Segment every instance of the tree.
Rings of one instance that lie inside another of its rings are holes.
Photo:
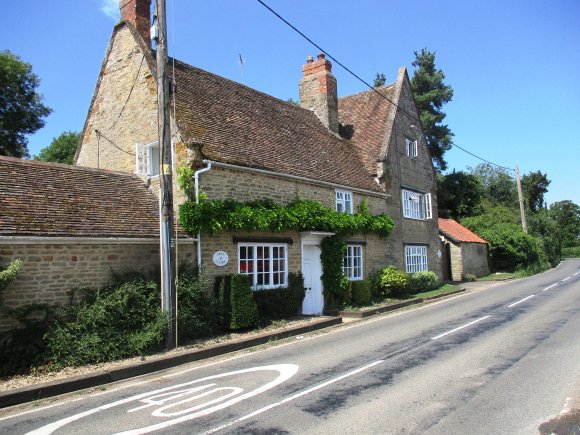
[[[386,77],[384,73],[376,73],[376,75],[374,79],[373,86],[374,87],[376,88],[385,85],[386,81]]]
[[[19,157],[28,157],[28,139],[24,136],[34,133],[45,125],[44,118],[50,114],[51,110],[42,103],[43,97],[35,91],[41,81],[32,71],[32,66],[28,63],[21,61],[19,57],[6,50],[0,53],[0,155]]]
[[[580,206],[569,200],[565,200],[554,203],[550,206],[550,216],[558,225],[561,234],[563,247],[569,247],[578,246],[580,243]]]
[[[81,136],[80,133],[68,131],[53,139],[49,145],[41,150],[39,155],[34,156],[35,161],[36,160],[69,164],[73,164],[76,151]]]
[[[451,218],[459,220],[465,217],[476,215],[480,208],[481,200],[483,193],[483,187],[479,177],[469,173],[454,170],[451,174],[437,176],[438,186],[438,208],[440,217]]]
[[[469,168],[471,174],[479,178],[483,187],[483,199],[492,206],[502,205],[509,208],[518,208],[518,202],[517,189],[514,177],[505,169],[486,163],[482,163],[473,168]]]
[[[551,182],[552,181],[547,179],[547,174],[542,174],[541,171],[537,171],[524,175],[522,178],[522,189],[524,193],[524,197],[530,210],[535,213],[542,209],[544,204],[544,194],[548,192],[548,187]]]
[[[444,158],[444,154],[452,147],[453,134],[447,125],[442,124],[446,114],[441,111],[442,105],[452,100],[453,95],[453,89],[444,83],[445,75],[441,70],[435,68],[435,53],[423,48],[420,53],[415,51],[415,61],[411,64],[416,67],[411,82],[412,91],[420,116],[420,120],[433,161],[436,170],[441,171],[447,169],[447,163]]]

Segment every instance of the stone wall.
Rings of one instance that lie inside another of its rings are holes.
[[[437,201],[436,178],[428,148],[417,121],[402,112],[398,111],[394,121],[394,126],[388,139],[387,155],[382,170],[383,180],[390,196],[387,202],[387,213],[395,220],[395,229],[388,239],[389,251],[389,263],[401,269],[405,270],[404,245],[409,244],[420,244],[428,246],[428,269],[438,274],[439,278],[443,278],[441,260],[439,255],[440,247],[439,231],[437,221],[438,212]],[[432,201],[432,219],[420,220],[404,218],[402,212],[402,188],[411,188],[424,193],[430,193]],[[401,70],[398,80],[401,82],[400,95],[398,104],[408,113],[415,114],[416,110],[408,79]],[[406,138],[417,141],[419,154],[415,157],[406,156]]]
[[[16,258],[22,259],[23,265],[15,280],[5,291],[5,304],[8,309],[34,303],[63,304],[67,302],[67,291],[77,287],[86,287],[97,288],[111,283],[112,273],[139,272],[153,279],[159,279],[160,263],[159,244],[155,242],[149,244],[121,244],[87,243],[72,244],[68,243],[24,244],[0,244],[0,265],[6,265]],[[179,258],[193,264],[195,260],[195,246],[193,241],[179,243]],[[6,330],[11,324],[9,319],[0,316],[0,330]]]

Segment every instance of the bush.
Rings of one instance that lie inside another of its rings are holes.
[[[161,349],[167,328],[167,317],[161,310],[159,304],[159,290],[156,284],[139,277],[125,283],[104,288],[95,292],[94,301],[62,311],[59,319],[51,325],[44,337],[46,341],[50,360],[55,367],[76,366],[84,364],[103,362],[150,353]]]
[[[214,292],[217,296],[219,315],[219,320],[223,329],[227,330],[230,328],[231,318],[231,295],[232,275],[217,276],[216,278],[214,286]]]
[[[231,306],[231,314],[230,329],[235,330],[244,329],[257,326],[259,318],[257,307],[247,275],[238,274],[231,277],[231,292],[230,296]]]
[[[47,350],[45,340],[42,338],[48,329],[50,323],[53,319],[54,311],[54,307],[43,304],[30,304],[11,311],[8,314],[19,322],[18,326],[3,334],[0,340],[0,377],[28,373],[33,368],[45,365],[47,361]]]
[[[178,306],[177,314],[179,341],[181,342],[214,335],[218,333],[221,327],[220,308],[217,300],[209,289],[209,281],[203,273],[199,273],[195,272],[188,272],[180,273],[177,286]]]
[[[576,246],[574,247],[567,247],[562,249],[562,256],[565,258],[580,258],[580,246]]]
[[[467,274],[462,277],[463,281],[468,282],[475,282],[476,280],[476,276],[472,274]]]
[[[3,304],[3,292],[7,287],[16,277],[22,265],[21,259],[16,259],[11,262],[4,270],[0,270],[0,308]]]
[[[393,266],[389,266],[381,271],[381,287],[383,296],[387,296],[391,295],[396,296],[406,296],[409,290],[409,277],[407,273],[397,269]]]
[[[301,273],[288,273],[288,287],[254,291],[253,294],[258,310],[260,320],[264,323],[274,320],[286,319],[297,316],[300,312],[305,293],[304,280]]]
[[[352,281],[352,304],[360,306],[368,305],[371,300],[371,282],[367,280],[361,280],[359,281]]]
[[[418,292],[427,291],[432,290],[437,288],[439,284],[438,276],[434,272],[430,271],[422,271],[411,274],[409,277],[409,286],[411,291]]]
[[[383,297],[383,291],[381,282],[381,278],[382,270],[378,270],[371,273],[369,277],[371,295],[373,299],[379,299]]]

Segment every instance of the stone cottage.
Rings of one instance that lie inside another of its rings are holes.
[[[345,272],[350,279],[364,279],[373,271],[391,264],[408,271],[433,270],[440,275],[440,262],[435,173],[418,118],[406,69],[401,67],[396,82],[388,86],[338,99],[337,82],[330,63],[321,52],[316,59],[309,57],[302,69],[299,106],[285,102],[240,84],[178,61],[171,62],[170,71],[174,78],[171,121],[175,168],[188,164],[198,171],[198,186],[209,199],[232,199],[246,201],[268,198],[280,204],[286,204],[297,198],[315,201],[329,208],[348,213],[356,212],[364,200],[373,214],[388,213],[395,221],[395,230],[386,240],[372,234],[358,234],[349,238]],[[99,76],[76,157],[76,164],[140,174],[154,189],[158,182],[159,167],[157,134],[156,67],[149,37],[150,0],[121,0],[121,21],[114,29]],[[256,287],[266,288],[285,284],[288,271],[302,271],[309,291],[303,308],[305,313],[318,314],[323,308],[319,243],[329,234],[314,232],[223,232],[216,235],[201,234],[199,238],[199,261],[210,275],[240,272],[250,274]],[[216,252],[222,259],[213,262]]]
[[[464,279],[466,275],[473,275],[477,277],[488,275],[490,273],[488,261],[488,242],[475,234],[465,227],[452,219],[444,219],[440,218],[438,219],[441,238],[444,246],[443,250],[446,259],[447,269],[443,271],[446,278],[455,281],[460,281]]]
[[[316,59],[309,57],[302,68],[299,106],[285,102],[248,87],[176,60],[168,65],[173,80],[171,121],[174,173],[182,166],[194,168],[198,188],[210,199],[257,200],[267,198],[283,206],[298,198],[317,202],[330,209],[346,213],[356,213],[364,201],[373,215],[388,213],[396,223],[392,233],[386,240],[374,234],[356,234],[348,237],[344,271],[349,280],[365,279],[374,271],[392,264],[409,272],[431,270],[441,276],[441,263],[435,171],[421,128],[406,69],[400,69],[395,83],[339,99],[331,64],[321,52]],[[121,20],[114,28],[98,78],[75,159],[77,166],[109,170],[141,178],[153,194],[158,195],[160,165],[157,123],[156,64],[149,37],[151,0],[120,0]],[[324,307],[321,280],[320,242],[331,233],[314,231],[220,232],[216,235],[200,234],[196,243],[196,259],[211,276],[232,273],[248,273],[256,289],[286,285],[288,272],[303,272],[308,291],[303,306],[304,314],[320,314]],[[176,186],[176,204],[187,198]]]

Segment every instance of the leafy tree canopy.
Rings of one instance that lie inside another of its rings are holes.
[[[479,178],[483,187],[483,200],[492,206],[502,205],[509,208],[518,208],[518,202],[517,189],[514,177],[506,170],[487,163],[482,163],[473,168],[468,168],[471,174]]]
[[[542,174],[541,171],[537,171],[524,175],[522,178],[522,189],[524,193],[524,197],[530,210],[536,214],[544,206],[544,194],[548,192],[548,187],[551,182],[547,177],[547,174]]]
[[[28,141],[25,135],[31,134],[43,127],[45,123],[44,118],[51,113],[51,109],[45,106],[42,101],[44,97],[35,91],[40,82],[38,77],[32,71],[32,66],[28,63],[21,61],[19,57],[6,50],[0,53],[0,155],[16,157],[28,157]]]
[[[476,215],[480,208],[481,201],[483,194],[483,187],[479,177],[469,173],[454,170],[451,174],[437,176],[438,186],[438,208],[440,217],[451,218],[459,220],[465,217]]]
[[[80,138],[80,133],[68,131],[53,139],[49,146],[42,149],[39,155],[34,156],[34,159],[42,161],[70,164],[74,164],[74,158]]]
[[[580,206],[569,200],[566,200],[554,203],[550,207],[550,217],[557,223],[561,233],[563,247],[571,247],[580,245]]]
[[[386,84],[386,77],[384,73],[376,73],[373,83],[373,87],[380,87]]]
[[[416,68],[411,81],[412,92],[419,111],[421,124],[429,147],[435,168],[440,172],[448,167],[443,155],[452,147],[453,134],[447,125],[441,124],[447,115],[441,109],[444,104],[452,100],[453,94],[453,89],[444,83],[445,75],[440,69],[436,69],[435,62],[435,53],[424,48],[419,52],[415,51],[415,61],[411,64]]]

